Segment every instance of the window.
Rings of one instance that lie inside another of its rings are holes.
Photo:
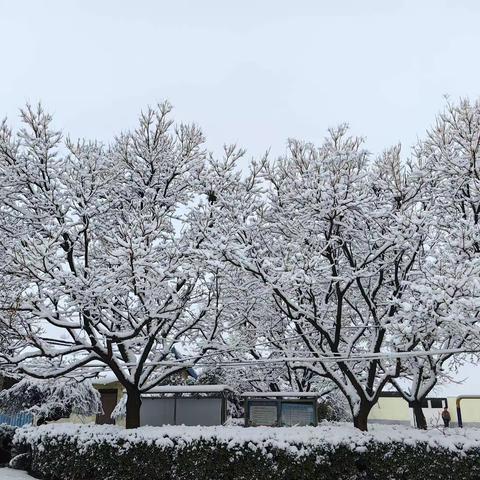
[[[428,408],[428,403],[426,399],[425,399],[423,400],[422,400],[421,404],[421,408]],[[413,408],[414,404],[413,402],[409,402],[409,407],[412,408]]]
[[[430,399],[430,404],[431,408],[443,408],[443,399],[439,398],[432,398],[434,399]]]

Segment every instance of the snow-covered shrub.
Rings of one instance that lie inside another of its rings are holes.
[[[11,426],[4,424],[0,424],[0,465],[8,463],[11,457],[12,444],[16,428],[16,427]]]
[[[16,444],[30,447],[32,454],[32,470],[45,478],[87,480],[262,480],[356,480],[367,478],[374,480],[464,480],[480,478],[480,430],[471,430],[468,435],[452,428],[445,436],[436,431],[423,432],[405,427],[378,426],[371,432],[361,432],[343,424],[324,424],[319,427],[270,428],[214,427],[145,427],[129,430],[108,426],[62,424],[18,429],[15,438]]]
[[[31,456],[30,452],[23,452],[25,453],[20,453],[15,455],[14,457],[12,454],[12,458],[9,463],[8,466],[13,469],[24,470],[29,470],[31,465]]]
[[[0,427],[7,427],[6,432],[9,438],[8,448],[9,456],[8,461],[9,459],[8,465],[10,468],[24,470],[30,470],[31,464],[31,449],[28,444],[22,443],[13,443],[15,432],[18,427],[13,427],[2,425]]]
[[[0,444],[2,444],[7,441],[12,441],[17,427],[12,426],[5,424],[0,424]]]

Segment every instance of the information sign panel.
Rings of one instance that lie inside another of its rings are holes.
[[[298,403],[291,402],[287,403],[282,403],[281,408],[281,426],[302,426],[315,425],[315,421],[314,406],[312,403]]]
[[[277,402],[264,402],[258,401],[256,402],[251,402],[249,408],[249,421],[252,426],[273,426],[277,424],[278,415],[278,411]]]

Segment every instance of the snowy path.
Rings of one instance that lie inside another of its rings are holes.
[[[0,468],[0,480],[32,480],[33,478],[24,471],[20,470],[16,470],[8,468]]]

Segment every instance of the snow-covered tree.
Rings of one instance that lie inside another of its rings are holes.
[[[221,272],[217,270],[216,280],[218,291],[215,297],[216,306],[210,310],[217,315],[220,331],[215,344],[203,360],[205,367],[200,376],[200,381],[204,383],[225,383],[231,385],[239,393],[247,391],[292,391],[303,392],[314,391],[327,393],[333,390],[333,385],[319,377],[306,366],[294,365],[284,358],[303,346],[291,322],[276,305],[264,284],[257,279],[225,263]]]
[[[480,190],[477,160],[480,134],[479,105],[466,102],[447,108],[409,163],[401,160],[400,147],[393,147],[373,161],[360,138],[350,136],[345,125],[331,130],[321,147],[290,139],[286,154],[279,159],[251,162],[249,172],[239,172],[236,165],[245,151],[227,146],[222,160],[205,155],[202,132],[195,126],[172,125],[168,103],[142,113],[137,129],[118,136],[109,146],[87,141],[73,142],[52,127],[52,119],[41,107],[22,110],[22,127],[14,133],[4,121],[0,129],[0,276],[6,287],[0,299],[1,332],[24,343],[1,352],[2,358],[33,378],[44,379],[73,375],[86,378],[102,367],[111,370],[126,389],[127,427],[138,426],[141,395],[198,361],[212,375],[256,389],[328,390],[332,383],[347,399],[355,426],[366,430],[369,413],[386,384],[393,383],[409,401],[417,404],[431,391],[451,353],[468,348],[477,337],[478,307]]]
[[[18,293],[8,281],[8,279],[0,278],[0,290],[2,293],[0,296],[0,307],[4,313],[0,317],[0,375],[4,376],[10,374],[15,370],[15,366],[10,363],[6,357],[14,355],[21,351],[25,346],[24,331],[21,324],[18,321],[15,311],[9,309],[16,301],[18,297]],[[2,258],[0,262],[4,261]]]
[[[416,329],[409,336],[409,342],[415,343],[415,351],[425,354],[402,360],[402,378],[391,380],[395,387],[411,405],[419,428],[427,428],[426,420],[423,414],[421,405],[439,381],[448,380],[453,359],[455,367],[467,356],[458,354],[454,355],[454,351],[471,350],[478,348],[478,325],[477,314],[478,294],[474,286],[476,276],[470,271],[465,270],[465,265],[458,261],[447,245],[442,243],[434,248],[429,249],[422,265],[421,274],[415,279],[416,284],[410,295],[407,316]],[[428,352],[438,352],[432,355]]]
[[[225,161],[213,164],[215,203],[204,203],[204,226],[203,233],[220,257],[261,281],[302,342],[302,348],[296,346],[295,367],[303,366],[334,383],[348,399],[356,427],[366,430],[368,414],[385,386],[405,370],[397,352],[411,352],[422,338],[416,333],[415,316],[407,313],[411,311],[409,299],[415,290],[425,246],[429,238],[432,221],[430,206],[422,196],[425,184],[417,165],[401,165],[399,148],[390,149],[375,162],[371,162],[360,138],[349,136],[345,126],[330,131],[323,145],[318,148],[308,143],[290,140],[287,155],[275,161],[252,164],[250,174],[245,178],[235,171],[235,161]],[[431,296],[431,291],[425,290],[423,298]]]
[[[65,379],[61,378],[43,380],[24,378],[8,389],[0,390],[0,411],[9,414],[15,414],[24,412],[33,414],[39,423],[56,420],[68,417],[73,413],[81,415],[94,415],[102,411],[100,394],[88,380],[79,382],[72,378]]]
[[[423,332],[416,350],[478,350],[479,328],[480,286],[478,280],[480,273],[480,167],[477,162],[480,151],[480,103],[463,100],[456,104],[448,102],[445,111],[438,116],[435,124],[427,133],[426,138],[420,141],[415,150],[426,184],[424,195],[432,214],[433,225],[416,290],[412,298],[412,310],[415,314],[417,331]],[[411,382],[394,382],[399,392],[414,405],[418,424],[422,429],[427,427],[420,405],[441,378],[449,375],[444,370],[452,358],[452,353],[447,353],[411,359],[407,369],[407,377]],[[456,363],[463,358],[456,356]]]
[[[189,226],[186,207],[194,198],[199,175],[204,165],[203,135],[195,125],[174,125],[170,119],[171,107],[166,103],[142,113],[136,130],[121,134],[110,146],[81,140],[74,142],[52,127],[52,118],[40,107],[27,106],[21,113],[22,127],[14,133],[4,121],[0,128],[0,244],[2,260],[0,274],[14,294],[2,299],[3,322],[14,313],[16,329],[27,341],[29,347],[20,355],[9,355],[8,360],[19,365],[29,376],[41,379],[64,376],[93,366],[108,367],[128,392],[126,427],[138,427],[141,395],[184,367],[178,363],[172,350],[175,345],[185,343],[196,359],[205,349],[212,334],[204,320],[206,310],[213,294],[211,280],[195,257],[197,245],[196,235]],[[62,337],[62,342],[51,342],[50,337]]]

